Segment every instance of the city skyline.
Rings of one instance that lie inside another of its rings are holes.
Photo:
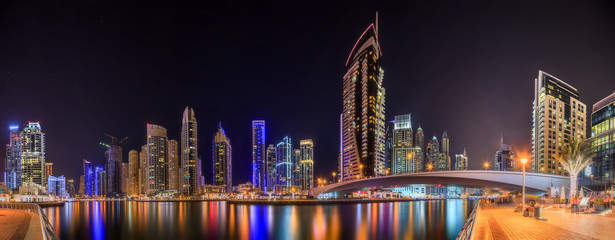
[[[499,135],[503,130],[508,142],[521,154],[531,153],[531,105],[536,71],[542,70],[562,79],[579,90],[582,102],[589,106],[611,93],[614,88],[614,72],[604,67],[613,65],[614,59],[589,46],[585,49],[592,54],[569,50],[564,47],[575,42],[574,37],[559,40],[548,48],[537,43],[529,46],[522,39],[514,38],[528,49],[520,53],[502,50],[509,42],[496,42],[495,46],[484,46],[490,50],[501,50],[496,58],[461,51],[458,46],[446,45],[440,48],[427,44],[426,48],[413,55],[406,52],[417,48],[403,49],[402,40],[408,39],[413,31],[402,28],[400,11],[385,7],[379,8],[367,7],[355,13],[346,13],[352,19],[332,21],[332,26],[323,26],[326,20],[336,19],[330,9],[323,12],[323,20],[314,20],[315,25],[301,31],[312,33],[324,28],[328,37],[325,43],[334,46],[325,65],[330,65],[323,80],[318,80],[317,88],[297,82],[288,83],[282,71],[260,81],[261,86],[249,81],[241,81],[245,87],[263,92],[275,85],[281,85],[274,89],[283,94],[299,92],[292,90],[295,83],[307,92],[323,91],[320,98],[307,98],[303,93],[286,95],[290,101],[280,101],[279,97],[262,100],[244,91],[237,92],[255,101],[245,101],[228,98],[232,104],[217,108],[200,102],[224,99],[215,94],[208,98],[207,85],[198,85],[201,74],[180,73],[181,76],[190,76],[188,82],[202,87],[191,91],[189,85],[181,87],[169,86],[169,92],[183,90],[195,93],[204,90],[206,94],[173,100],[165,98],[161,108],[150,108],[140,100],[129,96],[124,104],[113,104],[113,110],[91,101],[116,101],[95,92],[92,97],[81,95],[95,87],[106,89],[118,89],[120,96],[128,96],[120,80],[111,80],[108,86],[78,82],[78,77],[70,77],[71,70],[66,66],[50,65],[57,68],[63,77],[49,77],[50,69],[40,69],[43,75],[37,75],[16,65],[27,63],[29,58],[2,66],[6,75],[1,76],[3,100],[13,99],[23,88],[18,86],[11,88],[14,83],[31,80],[46,86],[42,79],[52,78],[52,83],[67,80],[75,92],[62,97],[63,91],[53,88],[49,92],[36,88],[41,95],[37,100],[51,100],[44,103],[34,104],[29,100],[11,105],[5,101],[0,106],[6,114],[2,120],[5,127],[0,128],[0,136],[8,136],[8,126],[39,120],[46,134],[46,161],[55,163],[53,171],[68,178],[77,180],[82,169],[73,166],[84,158],[92,162],[94,166],[104,166],[104,151],[97,143],[105,140],[103,133],[129,137],[123,149],[124,154],[133,149],[140,150],[145,134],[142,126],[146,123],[156,123],[169,129],[169,139],[180,139],[181,120],[177,117],[186,105],[193,106],[199,118],[199,134],[206,143],[218,121],[223,121],[231,133],[235,157],[234,166],[248,164],[250,144],[250,121],[263,118],[267,123],[266,146],[288,135],[296,139],[313,139],[319,149],[315,152],[315,176],[324,175],[337,168],[336,156],[339,151],[339,123],[341,79],[345,71],[344,62],[352,45],[365,26],[374,21],[374,10],[380,10],[379,24],[383,54],[383,67],[386,71],[387,121],[400,114],[412,113],[414,124],[423,126],[428,140],[434,132],[439,136],[446,129],[452,139],[450,153],[460,153],[466,146],[470,157],[470,169],[478,169],[484,160],[491,161],[499,145]],[[614,39],[612,32],[598,30],[611,28],[610,22],[598,24],[595,19],[579,20],[584,23],[595,23],[587,31],[578,28],[549,30],[549,21],[538,19],[538,26],[520,31],[528,35],[537,36],[534,32],[574,35],[569,33],[588,33],[592,36],[600,36],[601,40],[592,38],[603,52],[613,51],[613,46],[604,45]],[[219,89],[226,94],[237,90],[237,86],[227,83],[242,77],[232,74],[221,78]],[[264,47],[256,44],[257,53],[264,49],[280,51],[288,44],[273,48],[277,41],[262,35]],[[209,144],[200,144],[198,151],[205,162],[203,172],[210,173]],[[477,64],[475,70],[462,71],[455,60],[468,56],[470,62]],[[249,169],[235,167],[233,175],[239,178],[234,183],[248,182]],[[427,78],[435,68],[450,71],[455,74]],[[60,103],[69,105],[60,109],[68,115],[59,117],[50,105]],[[302,43],[300,31],[286,29],[292,40]],[[111,17],[103,16],[94,20],[103,24],[119,24]],[[276,14],[265,22],[280,18],[297,19],[308,12],[300,12],[297,17]],[[465,35],[446,28],[459,42],[466,43]],[[427,69],[418,73],[403,72],[406,65]],[[443,93],[461,101],[447,102],[435,96]],[[557,20],[570,21],[582,19],[576,15],[567,20],[558,14],[550,13]],[[89,131],[66,131],[70,127],[92,127]],[[113,68],[118,78],[126,80],[120,68]],[[430,33],[417,25],[411,25],[410,29],[425,33]],[[137,89],[134,81],[127,81],[125,89]],[[420,57],[428,54],[436,56],[419,62]],[[477,32],[485,26],[468,28],[470,32]],[[304,50],[292,49],[293,54],[305,54]],[[435,95],[428,105],[425,95]],[[517,60],[522,59],[522,64],[507,59],[506,55]],[[135,77],[153,75],[140,71]],[[412,19],[429,18],[417,13]],[[414,88],[426,93],[409,94]],[[550,39],[543,35],[537,35],[542,42]],[[88,73],[75,73],[89,80]],[[0,142],[4,146],[9,138],[3,137]],[[299,114],[297,109],[306,110],[309,114]],[[504,25],[501,35],[511,29]],[[117,106],[121,106],[120,113],[114,115]],[[68,52],[75,54],[76,50],[66,47]],[[171,72],[179,67],[175,66],[165,70]],[[281,60],[293,59],[282,54]],[[93,69],[92,73],[100,73],[102,69]],[[582,59],[586,61],[574,62],[570,59]],[[473,75],[472,71],[480,71],[481,75]],[[108,60],[117,57],[107,56],[102,58]],[[410,55],[411,60],[399,60]],[[190,67],[187,72],[199,72]],[[504,21],[509,18],[503,17],[495,20]],[[308,75],[305,79],[319,79]],[[102,79],[113,79],[109,74]],[[597,13],[595,18],[606,17]],[[427,34],[425,40],[435,36]],[[451,55],[453,60],[443,60]],[[126,111],[134,112],[125,117]],[[223,60],[232,63],[233,58]],[[332,34],[333,28],[340,33]],[[243,58],[247,55],[234,53]],[[14,57],[9,50],[9,59]],[[486,123],[485,119],[495,117]],[[443,84],[430,84],[439,81]],[[170,79],[170,75],[161,74]]]

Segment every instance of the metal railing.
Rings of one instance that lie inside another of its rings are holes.
[[[12,203],[0,202],[0,208],[16,210],[31,212],[39,216],[39,220],[41,227],[43,240],[59,240],[59,238],[55,235],[55,231],[53,227],[49,222],[47,217],[45,213],[43,212],[38,204],[30,203]]]
[[[470,214],[463,227],[458,235],[456,239],[459,240],[467,240],[471,239],[473,233],[473,229],[476,217],[477,211],[481,204],[482,200],[479,200],[473,210]]]

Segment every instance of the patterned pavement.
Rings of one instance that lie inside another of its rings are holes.
[[[0,240],[21,240],[25,238],[30,224],[31,215],[25,212],[14,210],[0,209]]]

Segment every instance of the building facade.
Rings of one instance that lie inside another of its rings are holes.
[[[277,153],[276,146],[272,144],[269,144],[267,148],[267,153],[266,151],[267,156],[266,161],[267,161],[266,166],[267,164],[267,172],[266,187],[267,191],[271,191],[273,190],[275,185],[276,185],[276,175]]]
[[[147,150],[147,144],[141,147],[141,150],[139,154],[140,167],[139,178],[139,194],[145,194],[146,192],[148,171],[147,170],[147,165],[148,167],[147,161],[148,157]]]
[[[169,183],[168,190],[174,190],[180,193],[180,165],[179,148],[177,140],[169,140],[167,145],[168,149],[167,153],[168,165],[168,171]]]
[[[80,182],[83,189],[82,193],[84,196],[91,197],[95,195],[94,190],[95,183],[94,176],[94,170],[90,161],[83,159],[83,181]]]
[[[127,193],[132,196],[140,194],[139,189],[139,175],[140,177],[139,170],[139,152],[135,150],[130,150],[128,154],[129,165],[128,168],[128,179],[129,184]]]
[[[610,190],[615,183],[615,92],[593,105],[591,117],[591,138],[588,139],[591,143],[593,151],[596,155],[593,158],[593,163],[585,169],[585,170],[580,176],[580,184],[589,188],[595,191],[599,191]]]
[[[561,175],[566,173],[556,159],[560,152],[559,149],[562,141],[571,137],[584,138],[586,129],[586,106],[579,99],[579,95],[577,89],[557,78],[543,71],[539,71],[538,78],[535,79],[535,94],[533,110],[533,121],[532,138],[533,146],[532,167],[534,172]]]
[[[463,154],[456,154],[455,157],[455,170],[457,171],[468,170],[468,158],[465,147],[464,150]]]
[[[512,146],[507,144],[504,144],[503,137],[501,139],[501,146],[499,150],[495,152],[494,166],[494,170],[499,171],[515,171],[515,170],[516,165],[515,156]]]
[[[186,107],[183,113],[181,136],[181,188],[181,193],[188,195],[192,195],[196,193],[200,187],[200,169],[197,167],[200,165],[198,157],[198,145],[197,122],[193,108]]]
[[[391,163],[391,175],[402,174],[406,174],[412,172],[412,165],[414,156],[413,149],[413,134],[411,124],[411,114],[405,114],[396,116],[395,115],[394,122],[394,126],[392,136],[392,152],[391,154],[392,158]]]
[[[45,179],[49,178],[48,177],[53,175],[53,163],[49,162],[45,162]],[[48,183],[48,181],[45,181],[45,184],[49,184]],[[46,186],[48,185],[44,185]]]
[[[428,171],[434,171],[438,170],[438,165],[440,158],[439,146],[439,142],[436,136],[433,136],[433,137],[428,144],[426,150],[426,154],[427,160],[425,163],[425,170]]]
[[[267,174],[265,170],[267,168],[266,163],[265,133],[265,120],[253,120],[252,123],[252,183],[254,188],[260,188],[264,191],[266,191],[266,184]]]
[[[444,131],[442,138],[442,145],[441,143],[442,150],[440,154],[440,156],[438,160],[439,161],[437,165],[438,171],[446,171],[450,170],[451,163],[450,152],[450,140],[447,134],[447,131]]]
[[[29,122],[27,126],[22,130],[20,139],[21,141],[21,184],[28,182],[37,184],[41,186],[45,186],[44,166],[45,164],[45,134],[43,133],[39,122]]]
[[[276,154],[277,152],[276,161],[276,188],[288,188],[292,187],[293,181],[292,177],[293,171],[292,165],[293,153],[291,138],[285,136],[282,141],[276,145]]]
[[[21,185],[21,133],[18,125],[9,126],[9,140],[6,146],[6,161],[4,177],[4,181],[8,189],[13,190],[17,190]]]
[[[48,176],[47,193],[48,194],[52,194],[61,198],[68,198],[69,196],[66,186],[66,180],[64,176],[56,177],[52,176]]]
[[[313,188],[314,176],[313,177],[314,151],[314,142],[310,139],[300,140],[300,176],[299,174],[300,181],[299,185],[303,193],[303,194],[307,194],[310,189]]]
[[[226,135],[225,131],[220,124],[218,127],[217,131],[214,135],[212,146],[213,172],[213,185],[218,186],[222,186],[226,192],[231,192],[232,184],[232,149],[229,138]]]
[[[168,189],[168,159],[167,150],[168,152],[167,143],[168,141],[166,128],[158,125],[147,123],[147,172],[146,191],[146,195],[151,195],[159,193]]]
[[[122,153],[122,142],[125,140],[119,140],[118,138],[108,135],[111,139],[111,144],[106,145],[107,149],[105,153],[106,164],[106,168],[105,170],[107,175],[106,178],[107,181],[106,186],[107,184],[106,194],[110,196],[122,193],[121,186],[123,179],[121,176]]]
[[[381,66],[381,54],[378,39],[378,27],[371,24],[358,39],[351,51],[346,63],[347,71],[343,78],[342,144],[341,161],[342,167],[341,180],[346,181],[373,177],[384,176],[386,168],[385,109],[385,90],[382,85],[383,81],[384,71]]]

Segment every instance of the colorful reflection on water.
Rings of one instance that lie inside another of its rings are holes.
[[[169,239],[177,240],[184,239],[455,239],[476,202],[457,199],[441,200],[329,205],[284,206],[252,205],[236,205],[223,202],[146,202],[124,201],[92,202],[68,202],[62,207],[48,208],[44,209],[58,236],[62,239]]]

